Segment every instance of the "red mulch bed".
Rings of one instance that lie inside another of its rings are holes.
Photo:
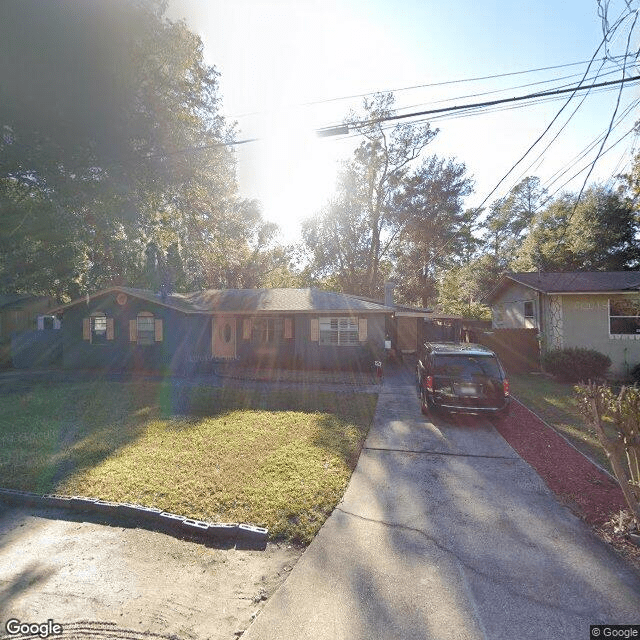
[[[562,437],[528,409],[515,401],[512,405],[510,418],[495,427],[514,450],[533,467],[559,499],[564,504],[589,524],[598,536],[618,551],[636,570],[640,572],[640,547],[630,541],[625,532],[616,525],[618,515],[623,509],[629,511],[618,483],[565,441]]]
[[[534,414],[518,402],[513,402],[510,418],[496,428],[514,450],[528,463],[534,468],[560,500],[592,526],[601,526],[622,510],[627,508],[622,492],[618,484],[569,444],[557,433],[545,424]]]

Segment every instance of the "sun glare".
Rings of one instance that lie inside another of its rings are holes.
[[[291,117],[274,123],[270,133],[255,149],[257,165],[261,170],[260,180],[263,184],[262,197],[265,217],[279,224],[285,238],[292,238],[298,233],[300,222],[315,213],[314,209],[329,198],[334,190],[338,158],[335,145],[327,144],[326,140],[318,139],[310,121],[302,115],[295,118]]]

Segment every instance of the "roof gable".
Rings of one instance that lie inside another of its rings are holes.
[[[635,291],[640,290],[640,271],[604,271],[602,272],[536,272],[506,273],[495,288],[485,299],[489,304],[502,292],[514,282],[531,288],[542,293],[591,293],[621,291]]]

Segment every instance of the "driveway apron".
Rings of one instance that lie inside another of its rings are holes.
[[[589,638],[589,624],[640,624],[640,578],[564,506],[560,504],[532,468],[521,459],[486,420],[474,417],[422,417],[410,370],[401,368],[388,376],[381,390],[374,422],[344,497],[291,573],[242,638],[249,639],[397,639],[478,640]]]

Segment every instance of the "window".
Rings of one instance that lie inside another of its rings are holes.
[[[55,316],[51,315],[39,315],[37,318],[37,326],[39,331],[52,330],[57,330],[61,328],[61,323],[59,319]]]
[[[359,326],[356,318],[340,317],[342,318],[319,318],[319,343],[322,345],[334,345],[338,346],[351,345],[359,345]]]
[[[105,312],[95,312],[89,317],[83,319],[83,339],[91,344],[105,344],[109,341],[114,340],[114,318],[106,316]],[[53,318],[53,329],[61,328],[60,322],[57,318]],[[44,320],[41,326],[45,327]]]
[[[435,358],[434,363],[434,369],[437,375],[450,377],[474,379],[478,378],[487,377],[498,378],[502,377],[499,366],[495,358],[491,356],[441,355]]]
[[[107,339],[107,316],[103,313],[91,316],[91,344],[97,344],[106,343]]]
[[[635,298],[622,296],[609,299],[609,331],[611,335],[640,335],[640,298]]]
[[[146,312],[140,312],[137,317],[137,340],[138,344],[145,345],[153,344],[155,341],[155,322],[153,314]]]
[[[532,301],[525,301],[524,304],[524,315],[525,319],[535,320],[534,313],[534,302]]]
[[[277,342],[281,340],[283,336],[283,324],[281,319],[275,318],[255,318],[252,324],[252,341],[255,342],[268,344]]]

